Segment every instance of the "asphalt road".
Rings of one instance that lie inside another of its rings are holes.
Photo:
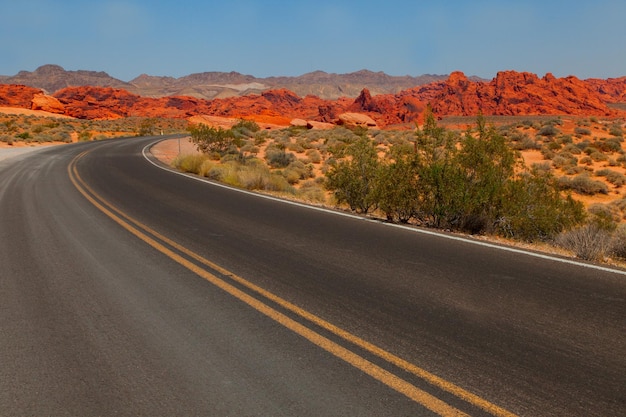
[[[619,416],[626,415],[626,275],[468,242],[261,198],[168,172],[145,159],[141,150],[157,138],[140,138],[65,145],[0,160],[0,415],[5,416],[193,416],[430,416],[434,415]]]

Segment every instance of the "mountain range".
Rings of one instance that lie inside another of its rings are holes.
[[[31,72],[23,71],[12,77],[0,77],[0,107],[18,107],[55,113],[83,119],[108,119],[137,116],[145,117],[190,118],[201,116],[253,119],[258,122],[279,125],[290,125],[296,118],[299,122],[340,124],[357,115],[367,126],[388,127],[409,127],[421,120],[428,105],[437,117],[488,115],[558,115],[626,117],[626,77],[582,80],[572,76],[558,78],[549,73],[542,77],[529,72],[501,71],[491,80],[480,80],[457,71],[424,84],[427,79],[416,77],[394,77],[366,70],[342,75],[314,72],[298,77],[275,77],[260,79],[236,73],[202,73],[176,79],[143,75],[128,83],[112,78],[103,72],[79,71],[65,71],[61,67],[48,65]],[[211,99],[203,98],[199,92],[207,95],[210,87],[221,91]],[[356,96],[344,94],[350,88],[361,88]],[[327,95],[311,93],[324,90]],[[186,82],[188,87],[181,89]]]
[[[69,71],[57,65],[44,65],[33,71],[22,71],[12,76],[0,76],[0,83],[22,85],[38,88],[51,95],[64,88],[86,86],[119,88],[144,97],[187,96],[205,99],[223,98],[255,94],[274,89],[285,88],[302,97],[314,95],[323,99],[334,100],[340,97],[357,97],[365,87],[374,95],[383,94],[394,94],[406,89],[446,79],[448,75],[392,76],[384,73],[364,70],[346,74],[338,74],[316,71],[299,76],[287,76],[260,78],[235,72],[207,72],[192,74],[178,78],[143,74],[128,82],[117,79],[104,72],[81,70]],[[479,82],[479,77],[469,77]]]

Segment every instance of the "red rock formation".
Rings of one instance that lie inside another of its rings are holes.
[[[356,99],[323,100],[315,96],[301,97],[286,89],[269,90],[259,94],[210,100],[183,96],[154,98],[138,96],[125,90],[103,87],[68,87],[53,95],[58,101],[43,95],[41,90],[15,85],[0,85],[0,106],[9,106],[51,110],[78,118],[91,119],[106,119],[132,116],[186,118],[196,115],[207,115],[232,118],[247,118],[262,123],[287,126],[296,118],[314,122],[339,123],[341,113],[358,113],[368,116],[380,127],[395,125],[409,125],[423,117],[425,107],[429,103],[437,116],[460,115],[472,116],[480,112],[486,115],[531,115],[535,114],[608,115],[616,114],[605,103],[626,101],[626,77],[614,79],[582,81],[575,77],[556,78],[549,73],[542,78],[527,72],[502,71],[490,82],[471,81],[461,72],[453,72],[445,82],[440,81],[392,94],[373,95],[365,88]]]
[[[487,115],[522,115],[545,114],[602,115],[611,115],[612,111],[605,104],[597,93],[587,86],[584,82],[573,76],[557,79],[549,73],[541,79],[534,74],[523,72],[505,71],[497,74],[496,78],[489,83],[479,82],[471,82],[460,72],[453,73],[444,85],[442,91],[431,100],[431,105],[435,114],[442,115],[474,115],[480,112]]]
[[[34,96],[31,102],[31,110],[39,110],[57,114],[65,114],[65,107],[59,100],[54,97],[41,93]]]
[[[610,78],[605,80],[599,79],[588,79],[584,81],[591,89],[597,92],[602,100],[607,103],[615,103],[619,102],[623,103],[626,102],[626,75],[625,77],[615,78]]]
[[[13,107],[31,109],[31,105],[33,98],[35,95],[44,93],[39,89],[21,85],[0,84],[0,106],[5,107]]]

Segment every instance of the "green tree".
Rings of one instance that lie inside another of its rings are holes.
[[[570,195],[562,196],[556,179],[551,172],[534,168],[529,172],[524,172],[515,179],[507,184],[507,188],[500,217],[497,224],[497,232],[505,237],[528,241],[546,241],[552,239],[563,231],[568,230],[584,222],[586,216],[583,204],[572,199]]]
[[[487,126],[485,118],[479,114],[475,129],[468,129],[460,142],[460,150],[456,153],[454,162],[460,171],[462,187],[460,192],[457,196],[458,221],[457,228],[473,233],[478,233],[492,228],[502,208],[504,201],[507,184],[513,178],[516,159],[515,152],[507,145],[506,140],[493,126]]]
[[[220,127],[216,128],[211,127],[204,124],[200,124],[189,128],[192,141],[196,146],[199,151],[209,154],[216,153],[223,156],[235,143],[234,142],[235,137],[232,130],[226,130]]]
[[[355,142],[346,147],[345,152],[348,158],[334,165],[327,174],[326,187],[333,192],[338,203],[347,203],[352,210],[363,213],[367,213],[376,206],[376,182],[380,163],[375,145],[369,138],[361,137]]]
[[[455,133],[438,126],[432,112],[428,107],[425,117],[425,122],[422,128],[417,127],[415,147],[418,176],[419,180],[417,185],[420,198],[417,217],[422,222],[438,228],[447,227],[453,222],[456,215],[459,211],[457,207],[458,195],[462,190],[462,185],[460,181],[460,172],[454,161],[457,151],[456,144],[459,138]]]
[[[400,146],[392,148],[391,155],[391,160],[386,163],[381,164],[379,168],[375,194],[377,202],[377,206],[384,212],[388,220],[406,223],[413,217],[417,215],[419,208],[420,195],[419,182],[419,175],[418,171],[419,165],[416,153]]]

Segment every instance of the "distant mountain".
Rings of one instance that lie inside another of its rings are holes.
[[[339,74],[317,71],[294,77],[287,76],[260,78],[235,72],[207,72],[192,74],[178,78],[143,74],[128,82],[111,77],[106,72],[84,71],[68,71],[57,65],[44,65],[32,72],[22,71],[13,76],[0,76],[0,83],[9,84],[19,84],[42,89],[50,95],[66,87],[88,86],[122,88],[134,94],[156,98],[171,96],[188,96],[205,99],[223,98],[258,94],[269,90],[285,88],[302,97],[313,95],[323,99],[335,100],[341,97],[356,98],[365,87],[373,94],[395,94],[401,91],[434,82],[447,80],[448,75],[391,76],[384,73],[364,70],[346,74]],[[474,81],[482,81],[476,77],[469,77]]]
[[[113,78],[104,72],[86,71],[82,70],[74,71],[68,71],[57,65],[44,65],[32,72],[26,71],[21,71],[17,74],[13,76],[4,76],[0,77],[0,82],[7,84],[11,84],[24,85],[44,90],[48,94],[52,94],[61,89],[72,86],[88,86],[109,87],[127,89],[133,89],[132,85],[123,81]]]

